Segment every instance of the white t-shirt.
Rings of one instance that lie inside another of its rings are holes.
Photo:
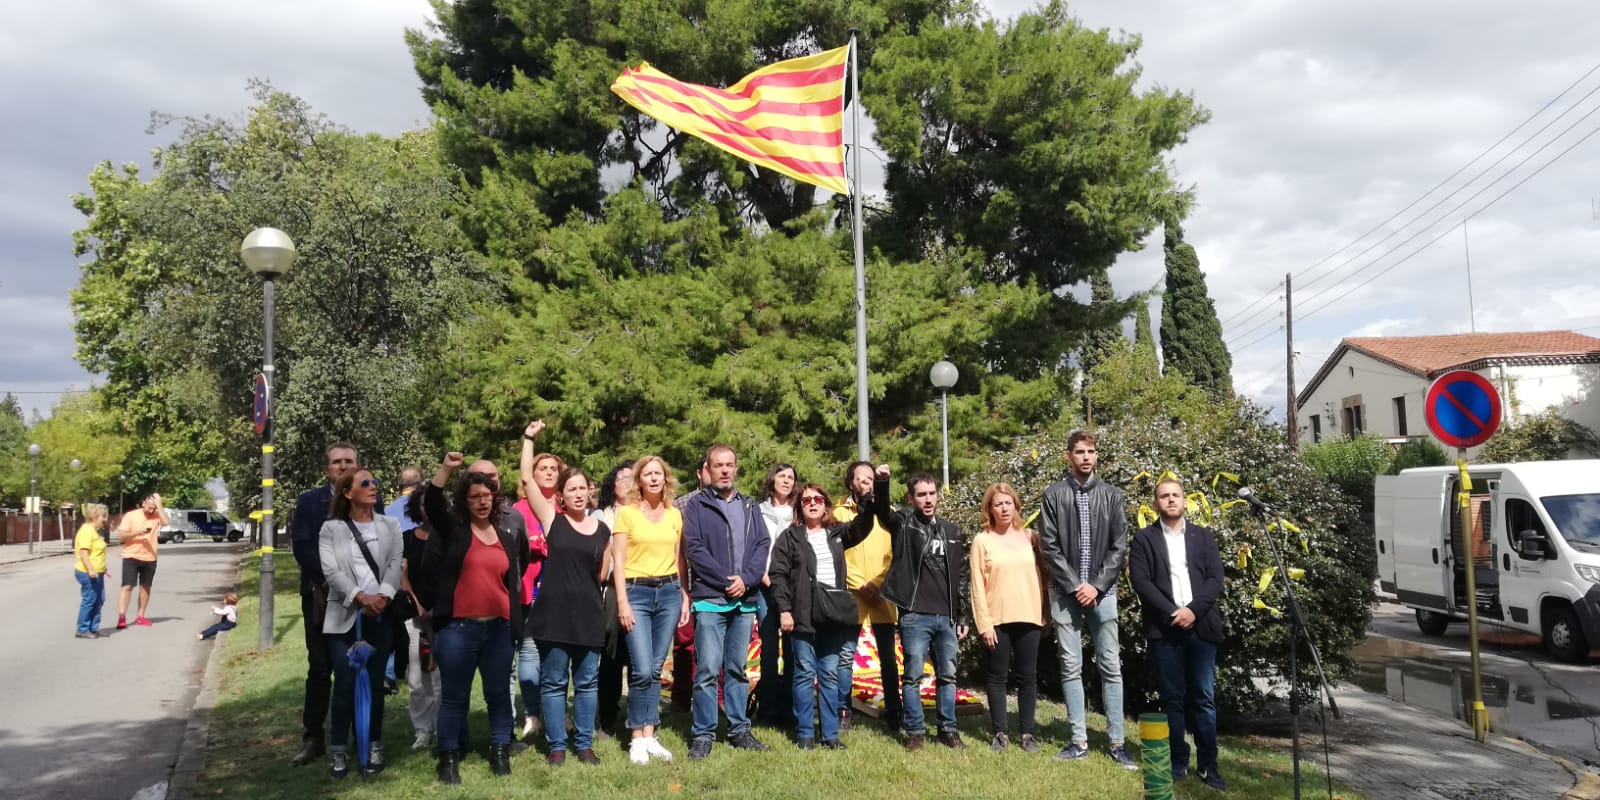
[[[838,587],[834,561],[829,544],[827,530],[823,528],[806,531],[806,538],[816,558],[817,566],[816,579],[819,584],[826,587]]]
[[[377,594],[380,589],[380,581],[369,566],[360,547],[353,539],[350,546],[356,592],[368,594]],[[379,539],[376,521],[353,521],[356,529],[376,560],[378,556],[376,550]]]
[[[1188,569],[1186,553],[1186,523],[1181,523],[1175,531],[1163,523],[1162,527],[1169,561],[1169,577],[1172,588],[1174,603],[1180,608],[1186,607],[1193,599],[1193,592]]]

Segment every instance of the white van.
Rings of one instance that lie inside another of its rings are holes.
[[[1380,587],[1416,612],[1418,625],[1424,634],[1441,635],[1451,620],[1466,620],[1466,565],[1474,566],[1480,623],[1539,634],[1552,654],[1568,662],[1585,660],[1592,645],[1600,645],[1600,459],[1471,466],[1473,530],[1463,537],[1458,493],[1459,471],[1454,467],[1419,468],[1376,478],[1375,530]]]

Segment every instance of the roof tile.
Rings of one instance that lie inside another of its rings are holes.
[[[1344,342],[1349,347],[1417,374],[1425,376],[1441,370],[1485,359],[1498,359],[1533,356],[1580,356],[1600,354],[1600,339],[1570,331],[1545,331],[1514,333],[1469,333],[1433,336],[1345,338]]]

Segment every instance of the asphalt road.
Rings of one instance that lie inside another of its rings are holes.
[[[234,584],[244,545],[190,542],[162,545],[148,614],[154,625],[116,631],[116,594],[110,585],[102,622],[107,636],[94,641],[73,638],[80,595],[68,555],[0,565],[0,608],[4,608],[0,652],[0,797],[8,799],[128,800],[141,790],[166,780],[172,770],[212,643],[195,641],[194,634],[215,620],[209,611]],[[110,577],[120,576],[118,547],[111,548]],[[129,612],[130,621],[137,604],[137,592]]]
[[[1592,657],[1586,665],[1557,662],[1542,647],[1537,636],[1503,632],[1484,626],[1481,638],[1483,696],[1492,731],[1524,740],[1578,762],[1600,765],[1600,668],[1600,661]],[[1426,636],[1417,629],[1412,610],[1385,602],[1375,613],[1371,636],[1351,652],[1362,667],[1355,684],[1435,714],[1466,721],[1472,683],[1466,623],[1452,623],[1443,636]]]

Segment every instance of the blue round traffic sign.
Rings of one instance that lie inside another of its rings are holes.
[[[1461,448],[1475,447],[1488,440],[1498,428],[1502,419],[1501,399],[1493,384],[1477,372],[1458,370],[1443,374],[1430,385],[1425,402],[1425,420],[1431,432],[1446,445]]]

